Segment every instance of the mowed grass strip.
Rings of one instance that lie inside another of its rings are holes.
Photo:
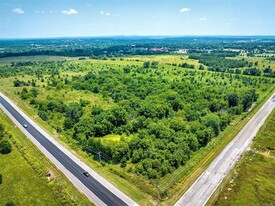
[[[227,179],[209,202],[208,205],[222,206],[259,205],[274,205],[275,201],[275,155],[266,147],[275,148],[275,109],[273,111],[266,122],[261,128],[256,137],[256,141],[252,145],[252,150],[248,151],[240,162],[235,167]]]

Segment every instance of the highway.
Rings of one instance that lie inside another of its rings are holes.
[[[83,193],[96,205],[124,206],[127,205],[137,205],[136,203],[100,176],[71,153],[66,149],[58,143],[44,131],[40,128],[32,121],[17,107],[6,97],[0,93],[0,99],[1,107],[17,125],[41,150],[69,179],[79,190]],[[82,173],[87,170],[91,175],[87,177]],[[24,128],[23,124],[27,124],[27,128]]]
[[[179,200],[175,205],[178,206],[200,206],[205,205],[218,186],[233,167],[242,154],[244,153],[255,136],[260,127],[263,125],[265,120],[275,107],[275,94],[273,94],[257,113],[253,116],[247,124],[213,161],[210,165]]]

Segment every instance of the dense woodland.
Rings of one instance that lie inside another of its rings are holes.
[[[168,69],[156,62],[144,62],[143,66],[129,65],[123,67],[113,68],[107,64],[101,68],[92,65],[85,75],[74,75],[70,77],[61,74],[65,71],[82,71],[84,67],[66,62],[35,62],[15,63],[8,67],[1,67],[3,77],[15,76],[19,77],[13,81],[13,86],[21,89],[17,95],[34,107],[42,120],[51,122],[54,116],[62,119],[62,123],[55,126],[56,131],[74,139],[82,149],[92,154],[102,153],[102,159],[107,163],[118,164],[122,167],[127,167],[127,171],[144,175],[151,179],[161,177],[184,165],[194,152],[205,146],[222,131],[239,115],[247,111],[258,98],[257,90],[262,89],[266,90],[268,86],[274,84],[274,80],[262,77],[256,78],[230,73],[217,73],[200,70],[196,70],[187,64],[176,65],[173,69]],[[108,99],[114,106],[107,109],[99,105],[87,106],[91,103],[84,98],[73,102],[65,102],[62,96],[50,96],[42,100],[39,96],[42,90],[54,90],[58,93],[60,89],[67,91],[72,90],[77,90],[99,95],[104,99]],[[102,141],[103,137],[112,134],[122,135],[119,141]],[[19,75],[32,75],[32,80],[27,81],[21,80]]]

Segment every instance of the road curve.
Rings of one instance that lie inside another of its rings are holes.
[[[133,206],[138,205],[134,201],[117,189],[89,167],[82,162],[74,155],[65,148],[36,124],[29,118],[15,105],[4,95],[0,93],[0,103],[1,108],[16,124],[27,136],[57,167],[59,169],[63,172],[74,185],[92,201],[95,205],[99,205],[124,206],[129,205]],[[91,176],[87,177],[83,174],[83,171],[88,171]],[[24,128],[23,124],[27,124],[27,128]]]
[[[214,160],[206,170],[195,182],[187,191],[178,201],[175,205],[178,206],[200,206],[205,205],[211,196],[219,185],[223,179],[229,172],[233,167],[240,156],[248,147],[253,138],[268,116],[272,111],[275,107],[275,95],[274,93],[256,114],[255,114],[245,126]]]

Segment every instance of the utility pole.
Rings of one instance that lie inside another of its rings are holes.
[[[160,205],[160,186],[161,185],[157,184],[158,198],[158,206]]]
[[[102,151],[98,152],[99,157],[99,161],[101,164],[101,152]]]

